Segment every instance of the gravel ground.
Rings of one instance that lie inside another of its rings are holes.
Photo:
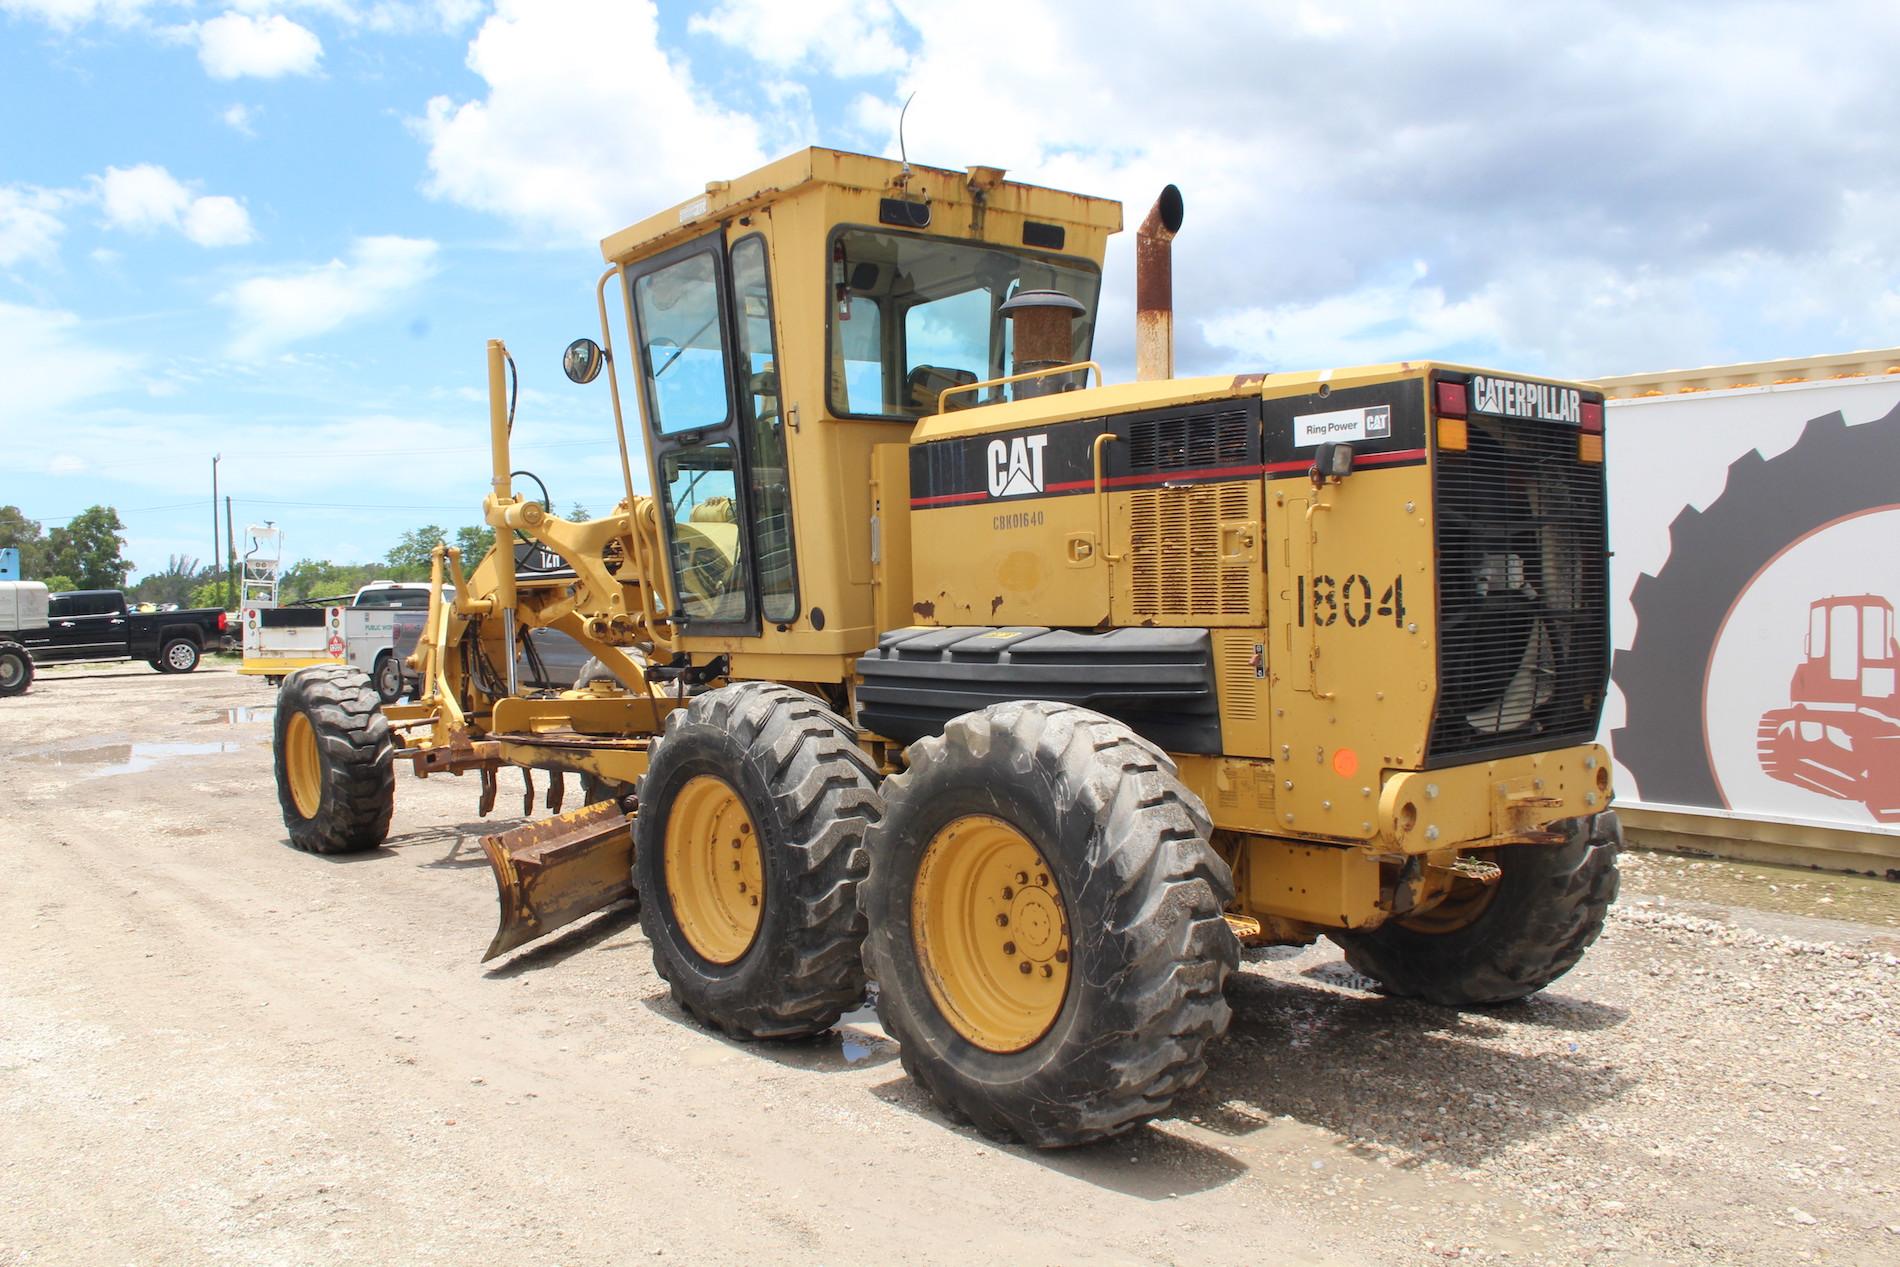
[[[1464,1015],[1378,996],[1327,946],[1252,952],[1232,990],[1236,1018],[1203,1083],[1165,1120],[1104,1145],[1053,1155],[995,1146],[942,1122],[899,1071],[892,1045],[863,1013],[814,1043],[746,1047],[705,1035],[671,1008],[628,912],[610,911],[493,967],[476,963],[496,916],[478,837],[513,820],[476,821],[474,780],[401,778],[390,846],[345,862],[287,849],[270,776],[268,689],[214,664],[180,679],[132,668],[46,671],[29,696],[0,702],[0,1211],[0,1263],[607,1263],[633,1260],[1321,1264],[1899,1262],[1900,886],[1860,885],[1851,902],[1806,904],[1797,880],[1637,853],[1626,857],[1624,900],[1582,966],[1530,1003]]]

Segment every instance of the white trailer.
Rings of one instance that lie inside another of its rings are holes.
[[[1607,391],[1614,644],[1612,687],[1605,706],[1604,736],[1618,762],[1618,806],[1638,838],[1748,858],[1881,873],[1900,871],[1900,651],[1894,638],[1894,607],[1900,604],[1900,349],[1595,380]]]

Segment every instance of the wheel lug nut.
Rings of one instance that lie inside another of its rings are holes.
[[[1045,979],[1053,978],[1053,970],[1050,965],[1044,964],[1042,968],[1042,974]]]
[[[1004,900],[1011,900],[1015,896],[1013,887],[1005,886],[1002,891],[1002,896]]]
[[[1039,873],[1037,877],[1037,884],[1043,887],[1047,887],[1049,883],[1049,878],[1046,873]]]
[[[737,860],[733,860],[731,864],[732,870],[737,871],[741,870],[741,863]]]
[[[1009,918],[1007,914],[998,914],[996,918],[997,926],[1004,927],[1009,924]]]
[[[747,886],[745,882],[741,881],[738,886],[738,891],[742,893],[747,892]]]
[[[1032,972],[1031,964],[1027,961],[1022,961],[1019,966],[1021,974],[1027,975]]]
[[[759,904],[759,899],[757,895],[750,896],[750,904],[756,908]]]
[[[1003,952],[1007,955],[1014,955],[1016,952],[1016,944],[1012,941],[1004,943]]]
[[[1065,948],[1059,948],[1054,955],[1057,962],[1066,964],[1069,960],[1069,951]]]
[[[1016,876],[1017,884],[1028,884],[1028,874],[1024,871],[1019,871]]]

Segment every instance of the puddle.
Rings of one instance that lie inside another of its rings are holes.
[[[161,762],[183,757],[213,755],[239,751],[242,745],[233,741],[207,743],[145,743],[115,744],[22,756],[16,759],[24,763],[60,767],[76,767],[88,778],[133,774],[152,769]]]
[[[274,719],[276,705],[235,706],[220,710],[211,717],[202,720],[197,724],[207,724],[238,725],[268,722]]]
[[[878,1021],[874,1002],[868,1002],[859,1008],[842,1016],[831,1032],[839,1036],[841,1054],[848,1065],[857,1064],[890,1051],[895,1042],[884,1031]]]
[[[1686,908],[1704,904],[1848,922],[1885,930],[1900,929],[1900,883],[1878,878],[1763,864],[1696,858],[1675,854],[1630,849],[1624,857],[1624,902],[1641,895],[1661,897],[1664,905],[1679,902]]]

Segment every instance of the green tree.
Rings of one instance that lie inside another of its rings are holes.
[[[591,513],[585,505],[577,500],[572,505],[566,517],[572,522],[583,522],[592,518]]]
[[[469,525],[457,530],[454,543],[461,553],[464,569],[472,569],[489,553],[494,543],[494,529],[483,525]]]
[[[386,554],[385,561],[392,579],[411,580],[425,579],[429,576],[432,552],[435,546],[445,541],[447,533],[438,525],[428,524],[401,535],[396,545]]]
[[[337,564],[324,560],[305,559],[283,570],[279,583],[279,602],[286,605],[315,598],[347,598],[368,581],[383,578],[388,570],[373,564]]]
[[[169,555],[166,567],[141,579],[127,594],[132,601],[160,604],[197,605],[190,602],[192,592],[205,577],[206,569],[200,568],[198,559],[179,554]],[[222,606],[222,598],[215,605]]]
[[[210,608],[223,609],[226,599],[226,583],[222,578],[195,584],[184,602],[191,608]]]
[[[93,506],[47,535],[43,565],[46,570],[72,577],[82,589],[123,589],[128,574],[135,565],[122,556],[124,526],[113,507]]]
[[[21,577],[36,580],[42,570],[44,541],[41,524],[26,517],[16,505],[0,506],[0,547],[18,548],[21,553]]]
[[[36,578],[53,593],[67,592],[82,588],[72,578],[61,574],[51,574]]]

